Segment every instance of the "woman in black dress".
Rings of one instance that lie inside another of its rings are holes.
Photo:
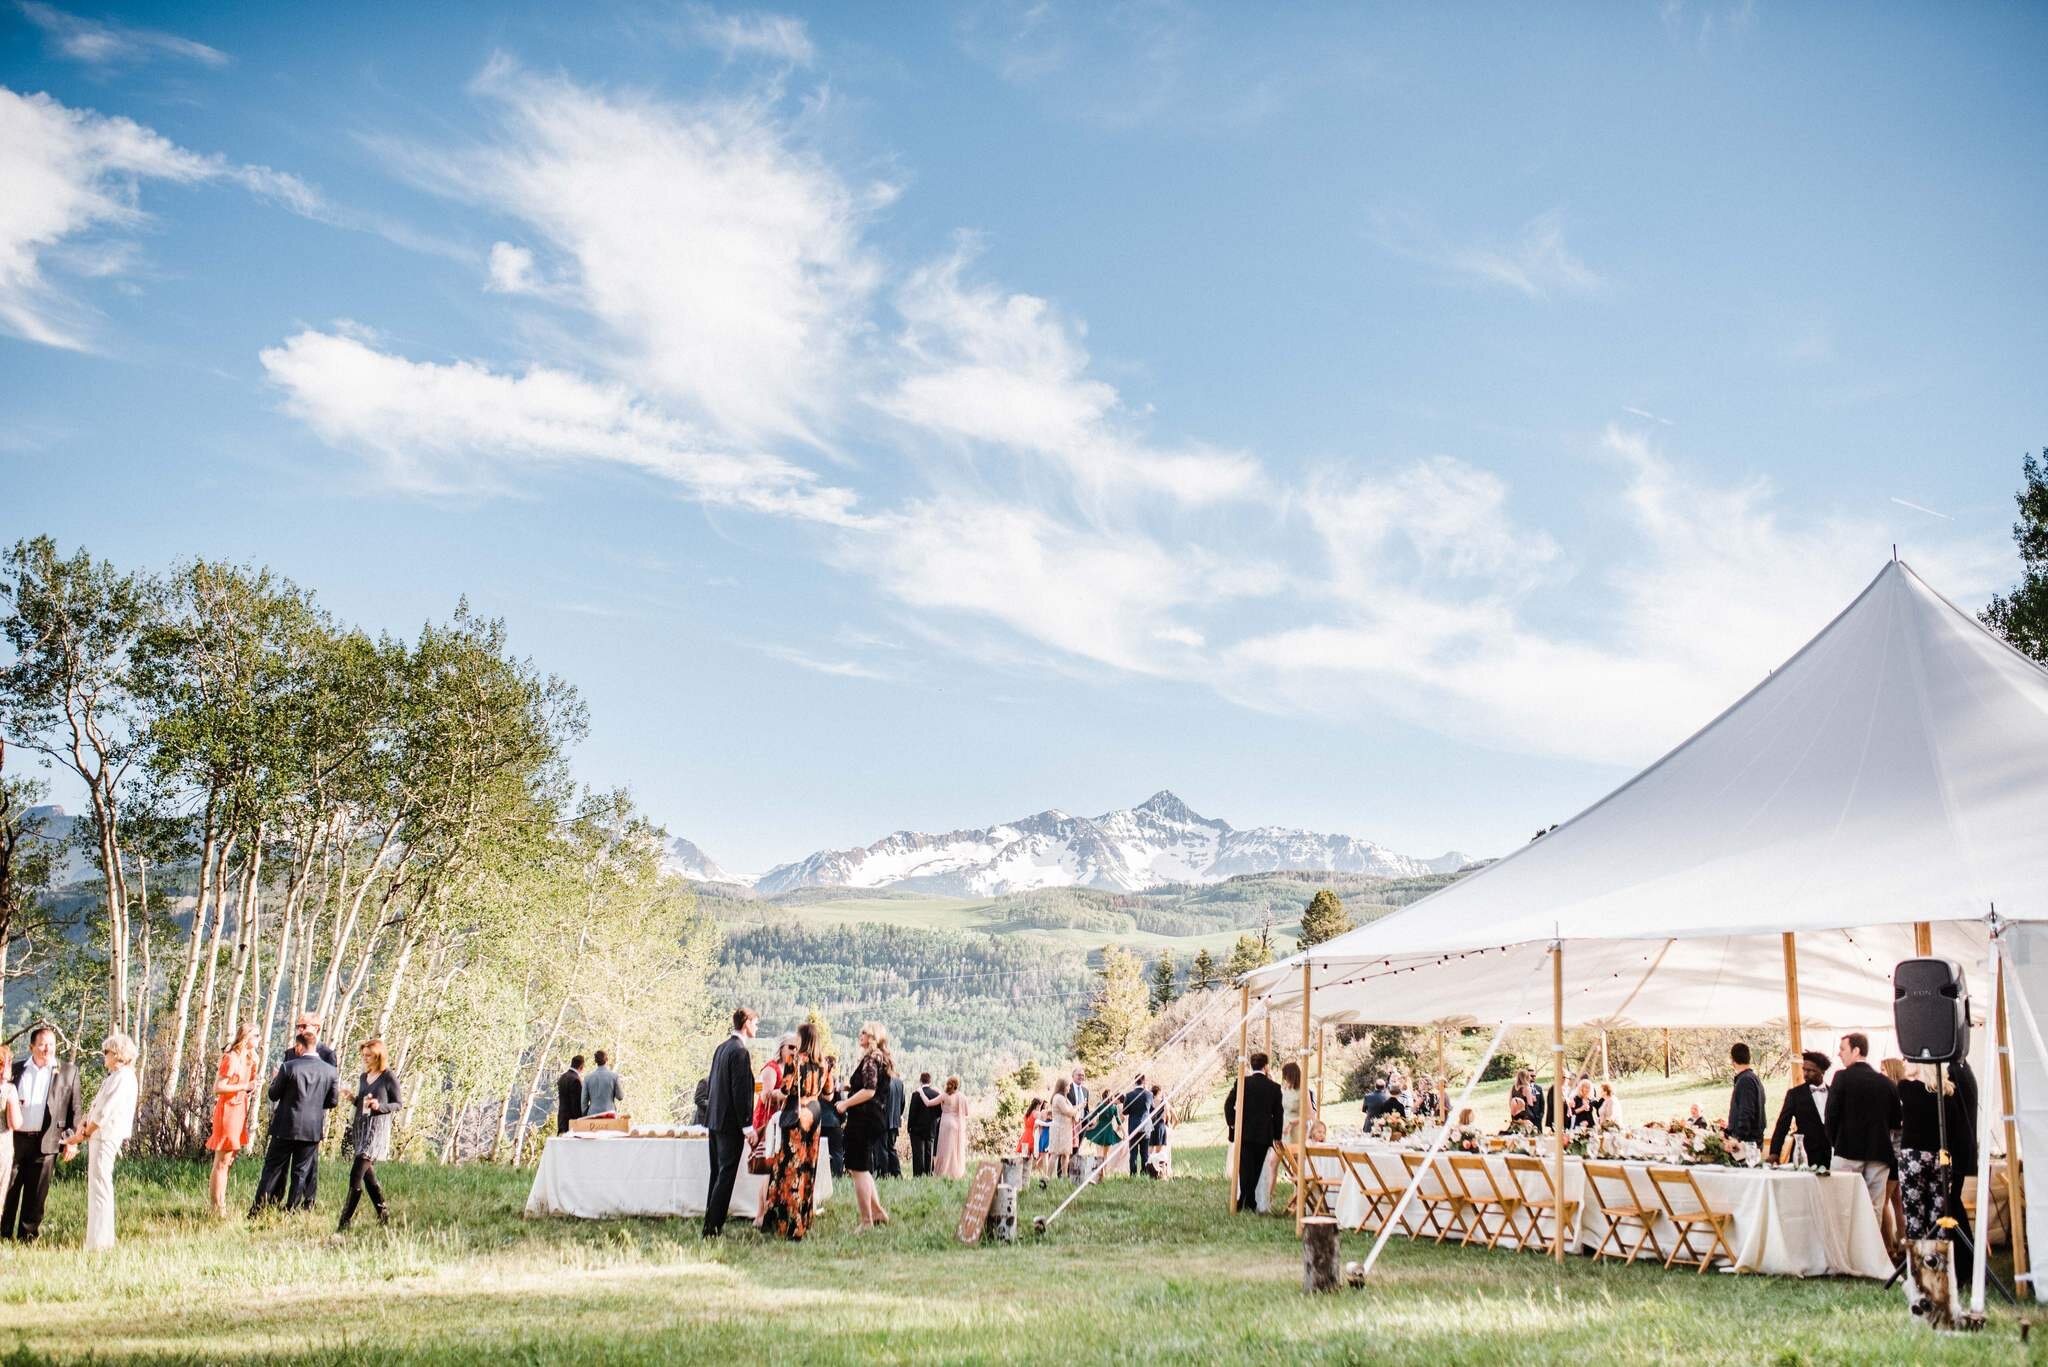
[[[1940,1120],[1933,1083],[1935,1071],[1928,1065],[1908,1065],[1906,1077],[1897,1084],[1904,1122],[1896,1152],[1906,1239],[1916,1240],[1946,1237],[1938,1223],[1945,1210],[1946,1175],[1939,1166]],[[1966,1122],[1952,1079],[1943,1079],[1947,1093],[1943,1099],[1952,1144]]]
[[[875,1190],[874,1175],[881,1145],[886,1142],[886,1099],[893,1066],[885,1028],[871,1021],[858,1033],[862,1055],[849,1080],[850,1092],[837,1106],[845,1121],[846,1168],[850,1175],[860,1213],[859,1230],[890,1222]]]
[[[815,1027],[807,1021],[798,1028],[798,1049],[782,1078],[783,1106],[772,1122],[784,1128],[783,1142],[767,1185],[759,1227],[769,1234],[780,1234],[795,1242],[805,1238],[813,1216],[813,1195],[821,1136],[820,1117],[824,1070],[817,1058]]]
[[[396,1075],[389,1069],[387,1049],[382,1038],[371,1038],[360,1046],[363,1068],[356,1087],[351,1138],[354,1157],[346,1200],[341,1210],[338,1232],[347,1230],[366,1190],[380,1224],[388,1224],[388,1209],[375,1173],[375,1163],[390,1157],[392,1120],[403,1106]]]

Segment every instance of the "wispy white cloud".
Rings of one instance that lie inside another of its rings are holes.
[[[501,241],[493,244],[488,257],[488,279],[486,288],[495,292],[513,294],[534,292],[537,287],[533,255],[530,250]]]
[[[78,277],[105,278],[131,273],[140,255],[128,238],[108,235],[134,232],[149,221],[141,206],[141,185],[148,181],[180,184],[225,181],[304,213],[318,204],[318,196],[298,178],[260,166],[236,165],[219,156],[189,152],[135,121],[67,107],[45,94],[22,94],[0,86],[0,240],[0,328],[34,342],[69,349],[87,349],[91,343],[93,311],[52,282],[44,268],[46,261]]]
[[[852,659],[824,659],[792,647],[776,645],[760,644],[753,647],[764,654],[809,671],[835,677],[874,681],[890,681],[895,677],[884,671]]]
[[[763,12],[720,12],[701,6],[690,9],[687,28],[696,41],[722,52],[728,60],[754,56],[801,67],[811,65],[817,53],[803,21],[795,17]]]
[[[1607,284],[1603,277],[1578,256],[1566,242],[1564,211],[1555,208],[1530,219],[1512,239],[1501,241],[1454,241],[1433,229],[1415,215],[1384,211],[1375,216],[1379,242],[1388,250],[1472,284],[1507,288],[1532,299],[1597,292]]]
[[[213,68],[224,67],[229,61],[228,55],[206,44],[161,31],[135,28],[78,17],[36,0],[20,0],[19,10],[46,35],[53,46],[65,57],[97,67],[134,64],[160,57],[191,61]]]
[[[1624,405],[1623,412],[1638,418],[1666,426],[1674,425],[1673,420],[1638,407]]]
[[[1946,521],[1954,521],[1952,516],[1896,496],[1890,496],[1890,501],[1899,506]]]

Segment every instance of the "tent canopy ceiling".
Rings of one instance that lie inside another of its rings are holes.
[[[1535,1019],[1549,1020],[1550,992],[1532,967],[1552,940],[1566,941],[1567,996],[1579,995],[1576,1020],[1677,1024],[1784,1019],[1781,932],[1800,932],[1801,1015],[1846,1025],[1888,1020],[1890,964],[1911,951],[1910,922],[1975,922],[1950,929],[1947,947],[1970,963],[1981,958],[1985,919],[2048,920],[2048,675],[1894,560],[1801,652],[1693,737],[1601,801],[1530,845],[1402,910],[1249,976],[1254,993],[1299,993],[1303,959],[1312,963],[1318,1016],[1379,1022],[1430,1021],[1460,1010],[1494,1021],[1529,979]]]

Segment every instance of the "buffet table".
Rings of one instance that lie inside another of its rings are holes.
[[[1754,1168],[1698,1165],[1689,1167],[1709,1207],[1732,1214],[1728,1238],[1740,1271],[1793,1276],[1849,1275],[1885,1280],[1892,1272],[1876,1216],[1860,1176],[1766,1167]],[[1582,1159],[1565,1158],[1566,1199],[1581,1203],[1577,1220],[1567,1239],[1567,1249],[1591,1255],[1607,1234],[1606,1222],[1589,1195]],[[1350,1165],[1335,1173],[1328,1158],[1317,1166],[1333,1187],[1342,1178],[1334,1209],[1342,1228],[1366,1228],[1370,1206]],[[1345,1153],[1387,1187],[1399,1186],[1407,1180],[1401,1149],[1371,1142],[1363,1147],[1346,1146]],[[1645,1162],[1625,1161],[1633,1185],[1644,1203],[1657,1204]],[[1488,1170],[1503,1193],[1515,1191],[1501,1154],[1486,1155]],[[1667,1219],[1653,1227],[1664,1250],[1672,1248],[1674,1230]],[[1410,1205],[1410,1217],[1419,1216],[1419,1196],[1436,1189],[1432,1178]],[[1500,1247],[1516,1246],[1513,1238],[1502,1238]]]
[[[544,1148],[525,1209],[526,1215],[564,1215],[593,1219],[640,1216],[702,1216],[710,1180],[709,1140],[704,1136],[648,1137],[614,1134],[552,1136]],[[734,1219],[750,1219],[756,1214],[766,1178],[748,1173],[743,1164],[736,1178],[731,1207]],[[820,1162],[813,1195],[813,1209],[822,1209],[833,1188],[829,1164]]]

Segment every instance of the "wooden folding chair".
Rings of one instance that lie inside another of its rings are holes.
[[[1390,1219],[1399,1205],[1408,1184],[1408,1179],[1399,1164],[1393,1164],[1392,1181],[1388,1171],[1378,1165],[1383,1159],[1391,1161],[1392,1155],[1377,1155],[1371,1150],[1345,1153],[1345,1161],[1357,1177],[1370,1205],[1367,1218]],[[1401,1225],[1412,1239],[1421,1232],[1422,1224],[1416,1212],[1421,1209],[1419,1202],[1412,1201],[1401,1215]]]
[[[1678,1231],[1677,1243],[1664,1261],[1667,1269],[1676,1264],[1694,1266],[1703,1274],[1719,1254],[1740,1272],[1736,1257],[1726,1237],[1733,1220],[1732,1212],[1715,1211],[1710,1207],[1691,1169],[1682,1167],[1651,1167],[1649,1175],[1669,1219]],[[1694,1249],[1691,1242],[1696,1234],[1710,1239],[1704,1251]]]
[[[1663,1257],[1664,1251],[1656,1237],[1654,1226],[1662,1213],[1658,1205],[1645,1202],[1634,1187],[1628,1170],[1621,1163],[1588,1161],[1583,1164],[1590,1200],[1607,1222],[1607,1230],[1594,1256],[1596,1262],[1605,1257],[1617,1257],[1630,1262],[1636,1260],[1646,1243],[1655,1257]],[[1624,1233],[1631,1225],[1640,1232],[1632,1245],[1625,1242]]]
[[[1502,1236],[1514,1230],[1520,1206],[1518,1197],[1503,1190],[1496,1181],[1485,1157],[1477,1154],[1454,1153],[1449,1156],[1451,1174],[1462,1194],[1465,1210],[1469,1213],[1468,1230],[1463,1242],[1468,1245],[1483,1237],[1488,1250],[1496,1249]]]
[[[1422,1205],[1428,1226],[1437,1229],[1436,1243],[1441,1244],[1445,1238],[1455,1233],[1464,1241],[1469,1235],[1466,1207],[1462,1195],[1452,1190],[1446,1179],[1443,1163],[1425,1165],[1425,1154],[1403,1150],[1401,1157],[1412,1181],[1416,1182],[1416,1193],[1412,1205]]]
[[[1310,1145],[1306,1147],[1305,1214],[1310,1217],[1336,1214],[1333,1193],[1341,1190],[1345,1167],[1341,1153],[1336,1147],[1327,1145]]]
[[[1546,1235],[1542,1226],[1547,1212],[1555,1232],[1561,1195],[1552,1190],[1551,1168],[1540,1158],[1529,1155],[1506,1155],[1505,1165],[1519,1203],[1519,1210],[1529,1237],[1518,1241],[1518,1247],[1547,1251],[1551,1246],[1554,1235]],[[1577,1230],[1580,1201],[1562,1200],[1565,1237],[1569,1240]]]

